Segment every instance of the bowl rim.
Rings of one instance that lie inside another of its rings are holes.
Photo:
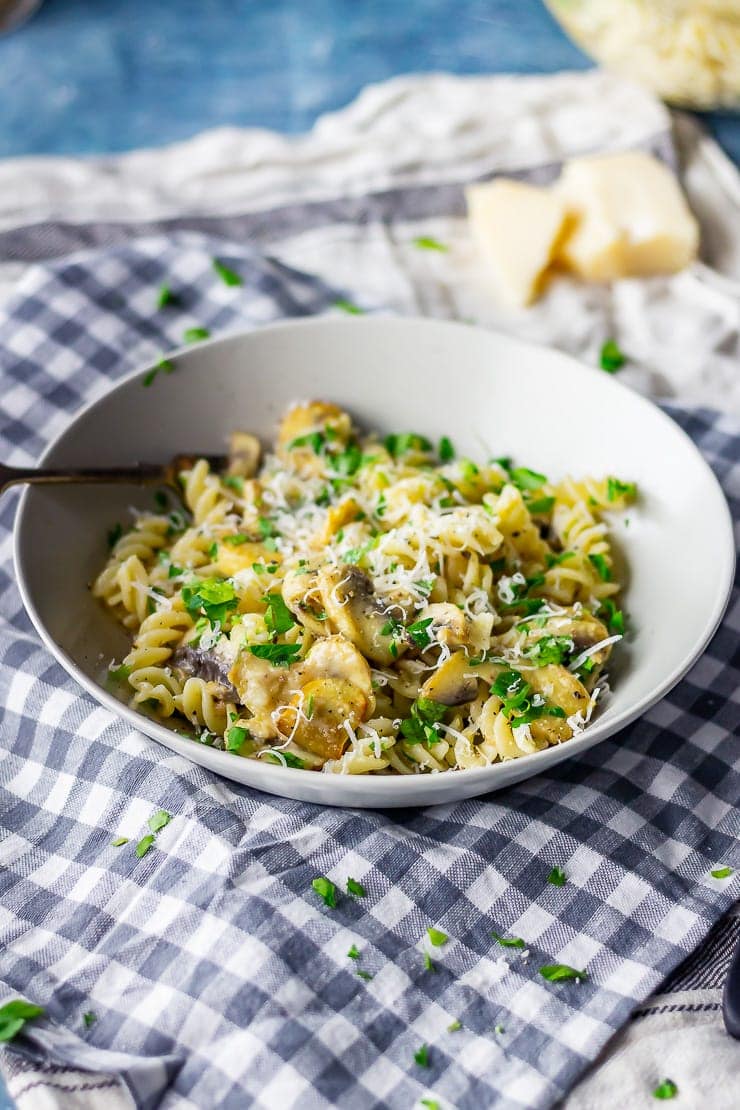
[[[599,719],[565,743],[491,765],[455,770],[455,781],[462,775],[466,784],[490,783],[489,790],[496,789],[496,776],[513,764],[524,772],[534,765],[544,771],[563,760],[576,755],[625,728],[666,696],[700,658],[717,630],[729,604],[735,577],[736,556],[733,521],[727,499],[714,471],[684,429],[657,404],[610,375],[603,375],[600,387],[628,394],[636,405],[668,425],[684,441],[718,494],[725,539],[720,546],[714,602],[702,633],[688,654],[648,693],[607,720]],[[229,766],[233,753],[198,745],[199,760],[195,761],[190,754],[196,741],[131,708],[86,674],[51,636],[33,600],[25,574],[21,545],[33,486],[27,485],[20,495],[13,530],[13,551],[15,575],[24,607],[45,646],[73,679],[111,712],[171,750],[235,781],[220,765]],[[475,330],[524,351],[557,358],[575,374],[590,375],[595,369],[568,353],[492,329],[453,320],[379,313],[349,318],[327,316],[290,318],[256,326],[234,328],[196,344],[170,349],[164,357],[196,357],[200,351],[265,333],[333,328],[421,327],[445,330]],[[392,804],[387,795],[404,794],[411,783],[423,783],[428,789],[447,780],[445,773],[421,775],[378,775],[342,776],[344,782],[378,795],[377,806]],[[154,362],[135,368],[77,410],[43,451],[36,465],[43,465],[78,421],[152,368]],[[285,767],[248,759],[252,787],[280,795],[278,776],[292,775],[291,783],[317,779],[315,770]]]

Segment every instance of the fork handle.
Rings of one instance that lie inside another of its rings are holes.
[[[13,485],[26,483],[33,484],[70,484],[93,483],[135,484],[168,483],[171,479],[169,467],[158,464],[142,464],[129,467],[105,468],[15,468],[0,464],[0,494]]]

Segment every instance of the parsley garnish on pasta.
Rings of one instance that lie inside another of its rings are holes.
[[[131,648],[108,672],[134,706],[234,758],[256,759],[285,769],[347,774],[428,774],[486,766],[560,745],[585,729],[605,694],[605,666],[626,625],[609,539],[609,522],[638,496],[629,475],[557,479],[507,456],[484,462],[458,454],[449,437],[416,430],[364,435],[344,410],[327,402],[308,402],[292,407],[281,419],[275,444],[267,453],[256,437],[240,432],[224,473],[214,471],[200,458],[178,476],[183,506],[174,508],[162,498],[127,530],[121,525],[110,530],[110,555],[92,590],[131,635]],[[205,328],[187,332],[191,341],[206,337]]]

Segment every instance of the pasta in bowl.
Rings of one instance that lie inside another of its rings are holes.
[[[273,449],[263,456],[259,440],[249,433],[235,433],[227,471],[214,474],[204,458],[180,474],[183,507],[137,514],[133,527],[118,538],[92,592],[133,636],[130,651],[110,667],[111,678],[137,709],[182,730],[190,725],[194,741],[241,757],[294,768],[344,775],[409,775],[481,768],[559,746],[584,730],[605,696],[607,660],[625,632],[618,571],[609,541],[608,522],[636,498],[636,485],[617,476],[556,480],[505,457],[476,461],[459,455],[446,435],[434,443],[419,431],[379,435],[357,429],[349,413],[328,401],[296,403],[283,414]]]

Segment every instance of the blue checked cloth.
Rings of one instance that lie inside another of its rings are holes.
[[[271,797],[223,780],[167,752],[94,703],[45,652],[21,607],[11,564],[11,533],[17,498],[7,494],[0,503],[0,1000],[19,993],[48,1010],[10,1052],[122,1076],[140,1107],[410,1108],[424,1098],[461,1109],[549,1107],[564,1096],[632,1012],[699,943],[737,895],[737,883],[709,877],[717,863],[740,867],[737,838],[740,791],[740,602],[738,591],[709,650],[672,694],[625,731],[553,771],[491,797],[420,811],[339,811]],[[243,248],[198,234],[181,234],[80,256],[29,272],[21,293],[0,318],[0,458],[21,464],[33,460],[76,410],[132,367],[179,343],[185,326],[202,325],[214,331],[329,310],[342,292]],[[736,523],[740,517],[740,434],[716,413],[673,411],[722,480]],[[144,859],[110,845],[114,835],[140,836],[150,815],[161,806],[174,816]],[[349,875],[366,886],[366,898],[341,897],[332,911],[310,889],[316,875],[329,875],[342,890]],[[588,982],[547,983],[537,969],[557,961],[588,970]],[[435,971],[425,969],[425,931],[431,925],[449,934],[448,944],[434,950]],[[214,255],[244,275],[243,288],[226,288],[211,269]],[[154,312],[157,289],[165,281],[180,295],[179,307]],[[491,929],[525,938],[527,950],[502,948],[492,941]],[[560,888],[546,882],[552,866],[563,866],[569,880]],[[371,979],[362,979],[347,952],[354,944]],[[428,1045],[428,1067],[414,1060],[422,1044]],[[88,1010],[99,1018],[88,1030],[82,1018]]]

